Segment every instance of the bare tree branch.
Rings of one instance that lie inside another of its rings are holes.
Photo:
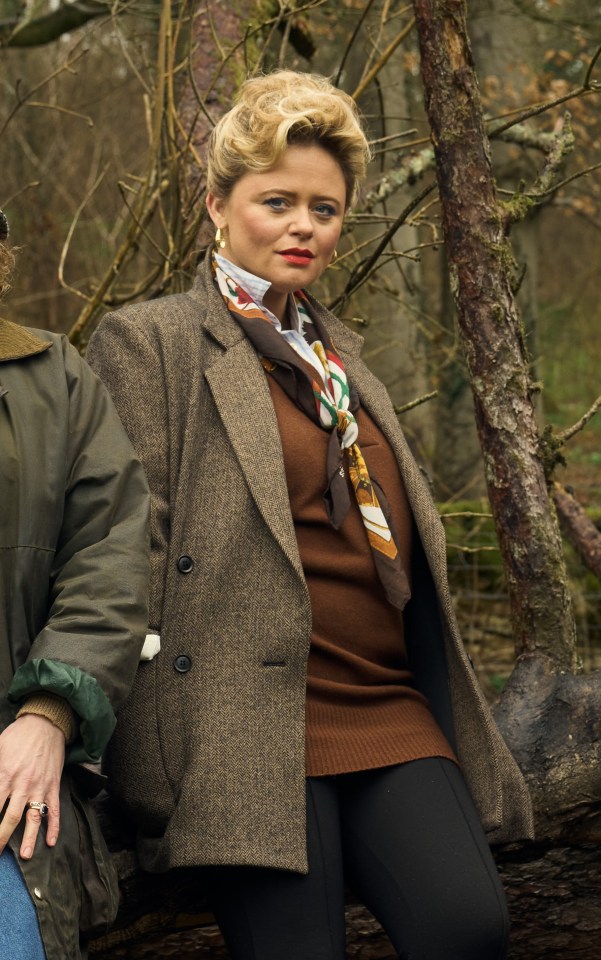
[[[377,261],[389,242],[398,230],[407,220],[413,212],[435,188],[436,182],[431,182],[410,201],[388,229],[368,259],[357,268],[350,278],[345,289],[330,305],[330,309],[335,310],[342,304],[366,282],[376,267]]]
[[[571,427],[556,435],[556,438],[562,445],[583,429],[592,418],[601,408],[601,395],[597,397],[597,398],[586,413]]]
[[[395,405],[394,410],[397,415],[401,415],[409,411],[438,396],[438,391],[435,390],[400,406]]]
[[[601,534],[582,506],[563,486],[556,482],[552,487],[552,495],[559,518],[562,531],[577,553],[584,565],[601,581]]]
[[[416,20],[412,18],[382,53],[378,60],[361,81],[352,94],[352,97],[356,100],[360,97],[375,78],[388,61],[401,42],[406,38],[413,28]]]

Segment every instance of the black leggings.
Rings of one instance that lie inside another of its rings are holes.
[[[433,758],[370,771],[307,780],[307,818],[309,871],[307,876],[275,870],[249,867],[207,868],[212,906],[233,960],[345,960],[344,886],[345,882],[380,922],[403,960],[502,960],[506,956],[508,921],[504,894],[489,847],[461,773],[451,761]]]

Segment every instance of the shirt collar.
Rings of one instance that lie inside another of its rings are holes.
[[[264,305],[263,300],[271,286],[270,282],[253,274],[234,264],[216,251],[215,256],[217,263],[224,273],[242,287],[252,298],[255,303],[263,312],[278,332],[282,332],[282,327],[278,318]],[[313,323],[306,312],[300,313],[294,296],[289,294],[288,297],[287,308],[291,324],[291,329],[303,335],[304,323]]]

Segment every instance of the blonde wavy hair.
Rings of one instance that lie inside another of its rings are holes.
[[[262,172],[273,167],[289,145],[318,145],[328,151],[340,165],[345,180],[347,207],[356,200],[360,180],[364,178],[370,150],[355,103],[347,94],[336,88],[323,76],[284,70],[247,80],[241,87],[234,107],[222,117],[212,132],[208,146],[207,169],[207,188],[213,195],[226,199],[241,176],[250,171]]]

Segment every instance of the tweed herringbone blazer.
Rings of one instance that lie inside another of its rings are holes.
[[[139,824],[139,852],[144,868],[155,871],[198,864],[250,864],[306,872],[304,758],[306,667],[311,635],[311,609],[291,516],[278,426],[264,371],[253,348],[223,303],[206,261],[191,292],[129,307],[105,317],[89,344],[88,360],[107,385],[148,476],[153,496],[150,627],[161,633],[161,651],[151,662],[141,662],[132,694],[121,714],[107,764],[113,791],[125,803]],[[388,439],[396,455],[415,521],[414,595],[406,610],[406,634],[413,671],[437,718],[456,750],[489,838],[500,841],[531,835],[532,821],[528,794],[521,774],[495,726],[461,642],[449,594],[443,529],[429,490],[403,436],[386,390],[359,359],[362,340],[314,300],[310,302],[327,328],[364,405]]]

